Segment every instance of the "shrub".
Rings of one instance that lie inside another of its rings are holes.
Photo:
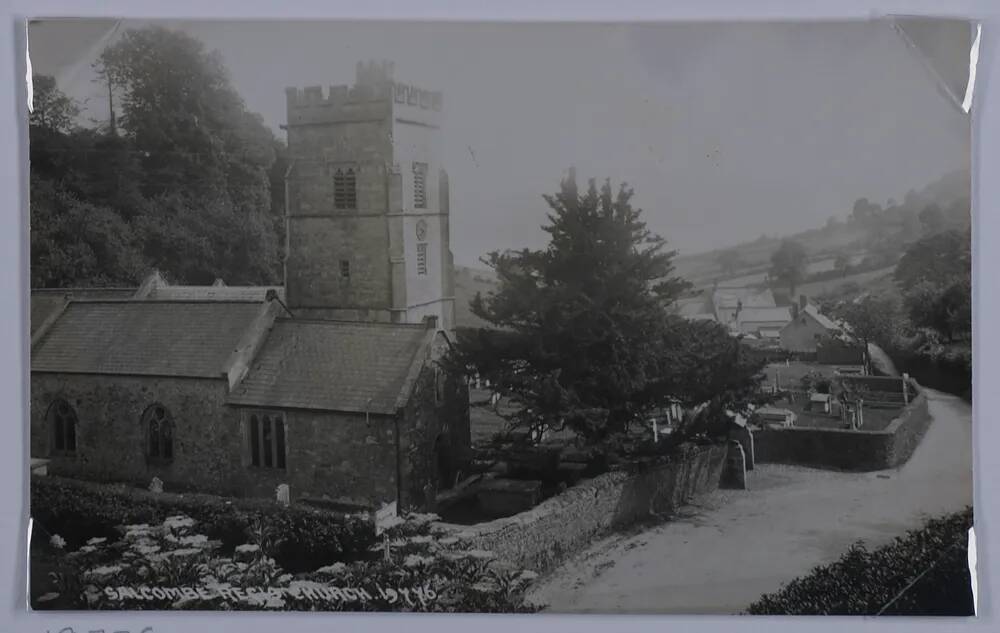
[[[973,615],[969,570],[967,566],[967,533],[972,524],[972,509],[967,510],[929,521],[922,529],[912,531],[881,548],[869,550],[861,543],[856,544],[834,564],[815,568],[809,575],[795,580],[776,593],[763,596],[748,608],[747,613],[758,615],[878,615]]]
[[[270,553],[287,569],[297,571],[319,567],[333,562],[367,556],[375,537],[371,523],[359,517],[297,505],[283,507],[271,500],[253,499],[227,499],[210,495],[155,493],[122,485],[99,484],[47,476],[31,478],[31,514],[36,523],[50,534],[60,534],[72,549],[93,537],[117,539],[116,525],[155,523],[175,514],[184,514],[197,520],[208,537],[220,542],[224,551],[229,551],[245,542],[252,531],[269,544]]]
[[[536,607],[524,606],[524,593],[535,574],[501,563],[489,552],[467,549],[459,539],[432,533],[430,523],[434,515],[412,515],[386,531],[385,548],[376,545],[373,558],[325,566],[307,573],[290,574],[257,543],[244,543],[228,555],[220,553],[221,544],[209,538],[200,523],[185,515],[174,515],[157,524],[137,524],[118,526],[123,537],[113,542],[98,538],[71,552],[55,551],[48,556],[56,568],[48,576],[48,584],[32,588],[32,605],[39,609],[188,610],[434,611],[439,612],[532,612]]]

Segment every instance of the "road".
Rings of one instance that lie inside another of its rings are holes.
[[[728,614],[740,612],[765,593],[776,591],[785,583],[810,571],[814,566],[835,561],[856,539],[876,547],[922,524],[925,519],[972,505],[972,447],[970,406],[958,398],[926,389],[932,421],[923,441],[909,461],[900,468],[876,473],[846,473],[761,463],[752,473],[750,491],[719,490],[682,509],[672,520],[641,533],[607,537],[542,579],[528,598],[537,604],[546,604],[551,612],[602,612]]]

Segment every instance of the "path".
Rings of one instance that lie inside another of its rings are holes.
[[[835,561],[858,538],[875,547],[922,524],[927,517],[954,511],[972,503],[971,408],[958,398],[927,389],[932,423],[912,458],[901,468],[875,473],[845,473],[761,463],[752,474],[750,491],[720,490],[683,509],[674,520],[637,535],[608,537],[556,570],[533,591],[529,599],[556,612],[737,613],[764,594],[778,590],[783,584],[810,571],[815,566]]]

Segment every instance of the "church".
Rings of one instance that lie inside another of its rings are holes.
[[[166,491],[273,497],[278,486],[287,484],[292,500],[306,500],[346,509],[370,509],[396,501],[399,508],[432,509],[437,493],[454,485],[470,442],[468,389],[465,377],[449,371],[442,361],[451,344],[454,321],[454,268],[450,249],[448,179],[438,159],[443,95],[394,81],[390,62],[359,63],[353,86],[288,88],[286,132],[291,163],[286,175],[286,257],[284,286],[252,287],[172,285],[155,271],[137,288],[43,289],[31,291],[30,456],[51,474],[145,485],[157,477]]]

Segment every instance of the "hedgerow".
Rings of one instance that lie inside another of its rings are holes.
[[[810,574],[793,581],[776,593],[765,595],[747,609],[747,613],[757,615],[906,615],[910,616],[943,615],[959,616],[974,615],[967,558],[968,531],[973,521],[972,508],[963,511],[928,521],[923,528],[911,531],[886,546],[870,550],[860,543],[854,545],[836,563],[815,568]]]

